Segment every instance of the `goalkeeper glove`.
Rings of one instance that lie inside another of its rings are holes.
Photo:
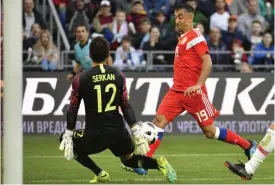
[[[148,143],[146,139],[141,131],[141,129],[139,125],[135,125],[135,126],[131,128],[131,130],[134,136],[134,142],[136,146],[135,152],[133,152],[137,155],[146,155],[147,153],[150,149]]]
[[[63,151],[64,149],[64,157],[68,160],[70,160],[74,158],[73,145],[72,137],[73,135],[73,131],[69,130],[66,130],[62,138],[63,138],[60,144],[59,149],[59,150]]]

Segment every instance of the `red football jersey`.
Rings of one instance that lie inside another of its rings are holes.
[[[201,56],[202,56],[209,53],[208,47],[204,37],[201,32],[197,29],[193,29],[182,35],[177,45],[175,50],[174,67],[174,77],[173,79],[174,83],[172,87],[172,89],[179,91],[185,91],[187,88],[196,84],[200,76],[202,67],[202,61]],[[204,89],[206,93],[206,90],[205,85],[203,85],[203,91]]]

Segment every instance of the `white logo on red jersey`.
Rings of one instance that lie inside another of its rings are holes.
[[[187,37],[185,37],[181,40],[180,44],[184,44],[187,40]]]

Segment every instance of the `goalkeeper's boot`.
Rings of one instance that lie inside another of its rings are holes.
[[[241,177],[241,179],[247,180],[251,180],[253,176],[253,174],[250,174],[246,171],[245,166],[244,164],[240,162],[240,164],[233,164],[227,161],[224,163],[227,168],[229,168],[229,170]]]
[[[257,142],[253,140],[249,140],[249,141],[251,145],[248,149],[244,150],[246,151],[244,152],[248,159],[249,161],[250,159],[253,155],[255,152],[257,148]]]
[[[177,181],[177,176],[175,171],[172,167],[164,157],[161,157],[157,158],[157,161],[159,169],[163,174],[168,182],[173,183]]]
[[[129,172],[133,172],[138,174],[139,175],[147,175],[148,171],[146,169],[140,168],[134,168],[128,167],[123,164],[121,164],[121,167],[125,170]]]
[[[96,183],[101,182],[99,183],[106,182],[110,181],[110,177],[108,173],[105,171],[101,171],[101,173],[97,176],[93,177],[95,178],[88,183]]]

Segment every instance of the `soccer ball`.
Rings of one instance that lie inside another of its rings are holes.
[[[146,138],[147,142],[150,144],[152,144],[156,142],[158,138],[158,131],[156,127],[153,123],[149,122],[144,122],[140,124],[141,128],[141,129]]]

